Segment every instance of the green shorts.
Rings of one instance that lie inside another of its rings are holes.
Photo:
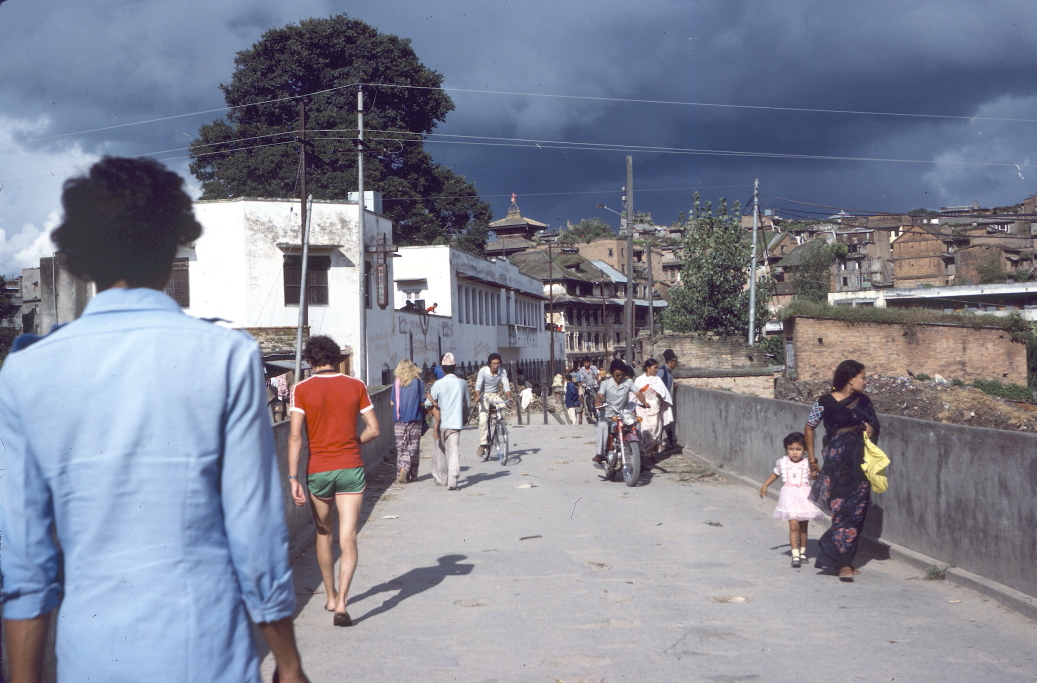
[[[364,467],[358,467],[307,474],[307,485],[309,490],[315,497],[327,500],[336,495],[357,494],[362,494],[366,486]]]

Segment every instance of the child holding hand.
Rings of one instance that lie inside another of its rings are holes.
[[[806,559],[806,547],[809,521],[823,518],[821,510],[808,499],[812,476],[806,457],[806,446],[804,433],[794,432],[784,438],[783,445],[787,454],[776,461],[774,470],[760,488],[760,498],[765,497],[769,486],[781,476],[783,484],[773,516],[789,521],[789,535],[792,558],[792,567],[799,568]]]

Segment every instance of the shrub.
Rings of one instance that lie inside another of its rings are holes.
[[[1034,399],[1033,392],[1027,387],[1011,383],[1004,383],[999,380],[976,380],[972,382],[972,386],[990,395],[1009,400],[1026,401],[1031,401]]]
[[[955,378],[951,380],[951,385],[957,387],[962,387],[967,386],[965,382],[960,379]]]
[[[915,375],[915,379],[916,379],[920,381],[927,381],[931,379],[930,376],[924,373],[919,373]]]

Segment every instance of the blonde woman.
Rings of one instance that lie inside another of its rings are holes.
[[[391,398],[394,414],[395,438],[397,453],[397,483],[406,483],[417,479],[419,464],[419,444],[425,417],[423,404],[426,392],[425,383],[420,379],[421,371],[410,359],[404,359],[399,362],[394,373],[396,378],[393,385]]]

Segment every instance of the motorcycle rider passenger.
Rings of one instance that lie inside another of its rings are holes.
[[[634,394],[642,406],[647,407],[647,401],[645,397],[635,386],[631,378],[633,371],[621,359],[616,359],[611,362],[609,370],[611,377],[603,382],[598,389],[596,400],[596,407],[604,407],[604,419],[598,419],[596,434],[596,453],[592,459],[598,469],[603,469],[608,440],[608,434],[609,426],[612,422],[611,418],[626,409],[629,395]]]

